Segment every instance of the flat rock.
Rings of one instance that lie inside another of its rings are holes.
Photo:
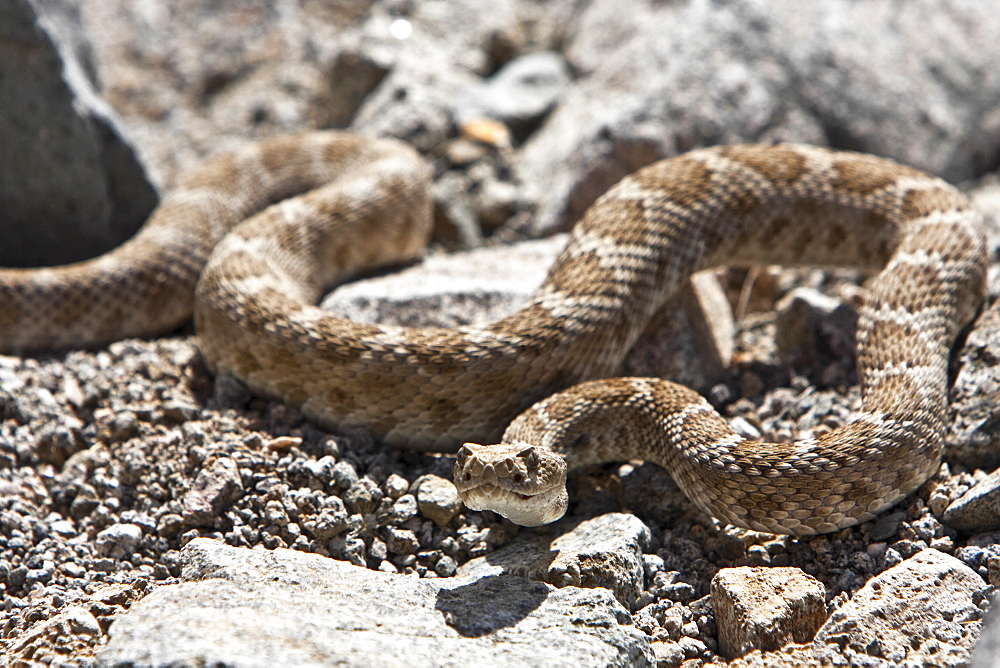
[[[388,324],[412,327],[454,327],[483,325],[510,314],[523,305],[542,282],[555,258],[566,244],[566,234],[550,238],[445,255],[433,254],[417,265],[386,275],[348,283],[333,290],[320,304],[323,309],[358,322]],[[622,364],[621,375],[663,376],[704,392],[721,378],[730,361],[734,343],[735,327],[730,306],[714,272],[701,272],[685,285],[674,302],[666,304],[654,318]]]
[[[623,666],[653,665],[647,638],[631,624],[629,613],[604,589],[559,588],[508,575],[430,580],[369,570],[313,554],[281,549],[271,551],[235,548],[207,539],[194,539],[183,549],[185,583],[157,588],[111,626],[109,643],[98,653],[101,665],[362,666],[492,665]]]
[[[322,308],[358,322],[392,324],[415,327],[442,326],[453,327],[488,323],[512,312],[522,305],[542,282],[551,263],[566,244],[566,234],[547,239],[447,255],[431,255],[419,264],[391,274],[346,284],[331,292],[321,303]]]
[[[513,574],[550,583],[559,587],[603,587],[609,589],[623,605],[633,608],[644,587],[643,551],[650,541],[650,529],[633,514],[609,513],[580,523],[571,530],[556,537],[535,534],[523,536],[511,543],[485,556],[468,561],[458,571],[460,575],[484,577],[490,575]]]
[[[119,118],[94,88],[89,46],[81,28],[78,3],[13,0],[0,4],[0,97],[4,102],[0,107],[0,188],[0,266],[32,266],[65,263],[96,255],[121,243],[139,227],[159,199],[123,130]]]
[[[822,583],[797,568],[785,567],[740,567],[723,569],[712,579],[711,588],[712,602],[719,633],[719,648],[723,656],[734,658],[755,649],[776,650],[790,643],[805,643],[811,640],[826,618],[825,589]]]
[[[873,657],[893,664],[951,666],[962,666],[969,662],[973,646],[978,638],[989,587],[980,576],[958,559],[933,549],[925,549],[872,579],[847,602],[832,614],[816,635],[815,643],[838,645],[848,658],[856,655],[859,662]]]

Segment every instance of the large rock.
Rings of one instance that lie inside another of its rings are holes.
[[[0,238],[0,266],[30,266],[66,263],[99,254],[128,238],[142,223],[159,199],[128,141],[124,138],[119,119],[94,88],[88,46],[82,31],[76,1],[11,0],[0,4],[0,135]]]
[[[989,587],[974,571],[957,559],[933,549],[926,549],[872,579],[847,602],[832,614],[816,635],[815,643],[837,645],[849,657],[859,654],[858,659],[875,657],[893,664],[952,666],[962,666],[969,662],[973,646],[978,638]]]
[[[566,235],[558,235],[547,239],[480,249],[448,255],[431,255],[420,264],[391,274],[354,282],[338,287],[323,300],[321,307],[335,314],[358,322],[388,324],[414,327],[483,325],[512,313],[522,306],[544,279],[555,258],[566,243]],[[622,364],[621,375],[661,376],[704,391],[718,381],[730,363],[735,331],[731,309],[716,276],[709,271],[693,276],[674,301],[665,305],[653,320]]]
[[[543,126],[526,144],[519,164],[522,181],[540,206],[539,215],[527,226],[535,232],[563,228],[575,220],[598,195],[622,176],[658,158],[702,145],[748,141],[795,140],[887,155],[953,179],[968,178],[994,164],[1000,124],[1000,89],[994,64],[1000,56],[1000,16],[991,5],[970,0],[918,0],[901,12],[888,0],[861,3],[839,0],[817,4],[785,0],[767,3],[635,2],[624,12],[618,0],[596,0],[585,7],[567,38],[566,57],[581,75]]]
[[[195,539],[183,549],[185,583],[157,588],[111,626],[109,642],[98,658],[105,665],[228,665],[232,666],[405,665],[480,665],[639,666],[654,663],[646,637],[632,625],[628,614],[605,589],[555,588],[548,585],[510,576],[471,577],[430,580],[373,571],[315,555],[282,549],[270,551],[235,548],[207,539]]]
[[[557,586],[602,587],[609,589],[623,605],[633,608],[645,586],[642,555],[651,537],[649,528],[635,516],[621,513],[609,513],[580,523],[571,530],[553,539],[543,534],[527,535],[485,556],[470,560],[459,569],[460,575],[491,576],[513,574],[547,582]]]

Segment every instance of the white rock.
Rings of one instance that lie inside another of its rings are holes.
[[[950,666],[966,665],[970,659],[970,652],[979,634],[988,586],[979,575],[958,559],[933,549],[925,549],[872,579],[846,603],[832,614],[816,635],[816,643],[836,644],[847,654],[868,655],[894,664]]]
[[[610,589],[622,604],[633,608],[645,585],[643,551],[650,539],[650,529],[633,514],[609,513],[580,523],[570,531],[555,538],[538,534],[526,535],[486,556],[470,560],[459,569],[459,575],[487,575],[514,574],[551,583],[557,586],[604,587]]]
[[[646,636],[632,625],[630,616],[606,590],[569,587],[557,590],[548,585],[511,576],[423,579],[366,569],[317,555],[282,549],[271,551],[231,547],[199,537],[183,548],[185,583],[156,588],[113,623],[108,644],[98,654],[101,665],[224,665],[255,666],[401,665],[412,666],[451,665],[523,666],[528,665],[600,666],[652,665],[654,661]]]
[[[98,554],[120,559],[131,555],[142,537],[142,529],[134,524],[115,524],[98,533],[96,538],[95,545]]]

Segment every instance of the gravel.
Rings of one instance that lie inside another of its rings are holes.
[[[84,661],[102,644],[111,621],[151,587],[179,581],[179,549],[196,537],[211,537],[233,546],[295,549],[341,559],[367,568],[428,578],[451,577],[464,563],[511,541],[523,529],[487,513],[470,512],[457,503],[450,480],[451,459],[382,448],[361,431],[335,434],[319,430],[285,405],[250,398],[237,408],[222,400],[189,335],[149,341],[126,340],[101,351],[32,358],[0,357],[2,422],[0,426],[0,528],[8,539],[0,549],[1,629],[8,650],[28,643],[39,660]],[[700,513],[681,497],[649,504],[652,515],[635,510],[653,531],[641,565],[647,576],[633,619],[659,646],[658,656],[717,659],[716,633],[708,594],[712,576],[726,566],[797,566],[824,584],[832,611],[877,573],[931,546],[957,557],[986,579],[997,569],[995,533],[964,539],[933,517],[929,505],[944,507],[977,483],[977,476],[943,467],[939,475],[893,512],[857,528],[809,539],[794,539],[723,526]],[[814,379],[834,361],[818,353],[787,372],[766,342],[774,316],[748,317],[728,384],[736,389],[747,372],[757,374],[765,388],[722,407],[778,441],[838,425],[857,402],[857,393],[816,388]],[[634,486],[619,484],[643,470],[643,484],[658,490],[668,475],[654,467],[620,466],[588,471],[573,479],[575,509],[615,510],[638,494]],[[80,605],[91,611],[102,633],[77,620],[68,634],[31,635],[62,612]],[[670,506],[671,517],[656,516],[656,509]]]

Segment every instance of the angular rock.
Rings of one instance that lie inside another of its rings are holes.
[[[190,526],[199,526],[204,523],[210,523],[220,511],[243,491],[243,487],[238,465],[232,458],[220,457],[199,473],[191,489],[183,497],[183,519]]]
[[[702,386],[717,382],[729,367],[735,347],[736,324],[731,305],[716,274],[710,271],[704,271],[694,274],[681,293],[684,309],[695,331],[696,340],[703,341],[704,365],[710,370],[705,372],[706,380],[701,383]]]
[[[684,650],[677,642],[669,641],[661,641],[659,642],[653,642],[651,646],[658,665],[673,666],[679,666],[685,658],[685,654]]]
[[[825,330],[831,328],[838,332],[848,332],[838,337],[846,350],[836,350],[839,346],[826,346],[848,355],[852,352],[856,315],[853,309],[842,301],[829,296],[809,287],[799,287],[790,291],[775,304],[776,326],[775,340],[778,347],[786,357],[799,361],[807,360],[815,356],[822,348],[820,343],[829,343]],[[834,319],[838,322],[834,325],[824,324]]]
[[[185,583],[157,588],[111,625],[109,642],[98,655],[102,665],[238,665],[242,666],[397,665],[568,665],[637,666],[654,664],[646,637],[632,625],[628,614],[607,591],[569,587],[561,589],[511,576],[470,577],[428,580],[364,569],[315,555],[282,549],[270,551],[235,548],[207,539],[194,539],[183,549]]]
[[[91,257],[119,244],[137,230],[159,199],[129,141],[124,137],[120,119],[94,89],[90,50],[80,24],[78,3],[13,0],[0,4],[0,100],[0,137],[0,222],[0,266],[30,266],[60,264]]]
[[[846,603],[831,615],[816,634],[816,644],[834,644],[849,657],[858,656],[857,661],[877,659],[893,664],[959,666],[969,663],[972,648],[979,636],[988,585],[971,569],[960,561],[935,549],[926,549],[872,579]]]
[[[326,109],[328,126],[336,128],[345,128],[350,124],[362,103],[391,69],[391,54],[389,50],[376,48],[364,50],[346,49],[336,57],[328,75],[330,87],[336,94],[332,95]]]
[[[956,417],[946,436],[948,458],[974,468],[989,470],[1000,465],[1000,422],[996,408],[1000,398],[1000,366],[996,361],[1000,354],[1000,275],[993,271],[983,311],[975,321],[965,339],[962,348],[955,353],[958,369],[949,402]],[[995,225],[990,230],[997,230]]]
[[[724,657],[733,658],[757,649],[767,651],[779,649],[787,644],[809,642],[826,618],[825,588],[819,581],[796,568],[786,567],[740,567],[722,569],[711,581],[712,602],[719,634],[719,650]]]
[[[1000,529],[1000,469],[998,469],[970,489],[958,499],[949,505],[941,518],[944,523],[963,532],[972,533],[986,532]]]
[[[554,539],[541,535],[523,536],[511,543],[485,556],[471,560],[458,569],[459,574],[465,576],[479,576],[511,574],[547,582],[557,586],[602,587],[609,589],[622,604],[632,609],[645,586],[643,552],[650,539],[650,529],[633,514],[609,513],[580,523],[571,530]]]
[[[417,479],[413,485],[418,507],[422,514],[440,526],[447,526],[462,507],[455,485],[449,480],[430,474]]]

